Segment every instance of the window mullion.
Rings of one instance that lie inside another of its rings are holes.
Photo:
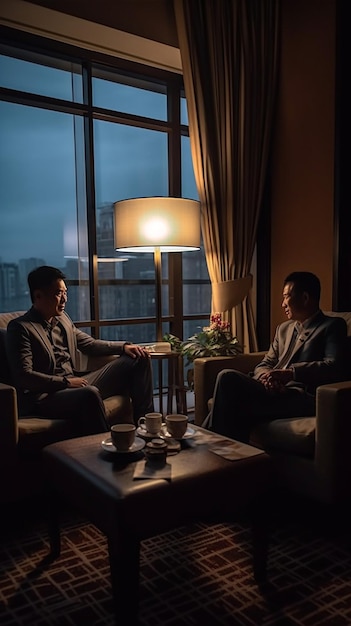
[[[84,120],[84,138],[86,173],[86,186],[87,214],[89,262],[90,300],[90,309],[91,319],[97,323],[99,319],[99,300],[98,277],[97,248],[96,204],[95,199],[94,148],[93,114],[92,95],[92,79],[91,64],[87,63],[83,65],[83,100],[87,108],[87,114]],[[93,336],[99,337],[99,325],[95,324],[92,329]]]

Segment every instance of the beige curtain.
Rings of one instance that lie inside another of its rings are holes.
[[[212,285],[212,312],[222,312],[224,318],[231,322],[232,330],[244,346],[246,352],[258,349],[251,296],[252,277],[250,273],[256,240],[257,228],[267,169],[276,86],[278,47],[279,0],[174,0],[174,5],[188,109],[190,141],[196,182],[202,207],[202,230],[207,264]]]

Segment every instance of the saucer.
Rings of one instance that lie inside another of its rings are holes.
[[[143,449],[145,445],[145,441],[135,436],[135,440],[132,445],[128,450],[118,450],[114,445],[110,436],[104,440],[101,443],[102,448],[106,451],[118,454],[128,454],[136,452]]]
[[[165,424],[162,424],[161,430],[157,433],[151,433],[141,426],[138,427],[136,431],[137,434],[145,439],[149,440],[156,438],[158,438],[162,432],[162,431],[165,426]]]
[[[182,438],[174,438],[167,430],[166,426],[163,426],[161,431],[162,435],[166,438],[171,438],[179,440],[185,439],[189,439],[195,436],[196,432],[194,428],[188,426],[186,431]]]

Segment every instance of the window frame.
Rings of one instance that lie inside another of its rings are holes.
[[[90,319],[75,321],[78,327],[90,328],[93,336],[99,338],[101,329],[106,326],[122,326],[155,322],[155,318],[135,318],[104,320],[99,318],[99,288],[103,283],[98,277],[95,179],[94,168],[94,150],[93,123],[96,119],[156,130],[161,129],[168,134],[168,183],[170,196],[181,196],[181,136],[189,136],[188,126],[181,124],[181,98],[185,98],[182,75],[158,68],[74,46],[61,42],[11,28],[0,26],[0,44],[14,48],[20,48],[24,53],[44,55],[57,60],[57,65],[68,62],[82,67],[83,93],[83,102],[79,103],[0,87],[0,99],[10,102],[63,112],[82,117],[84,121],[84,139],[86,182],[86,217],[88,232],[89,278],[85,281],[80,279],[66,280],[69,286],[80,285],[89,282],[90,288]],[[127,81],[133,84],[133,78],[167,87],[167,120],[158,120],[92,106],[92,78],[94,67],[127,76]],[[208,320],[209,313],[184,315],[183,300],[182,257],[181,253],[169,253],[169,315],[162,315],[162,321],[169,324],[170,333],[183,337],[183,320],[200,319]],[[209,284],[208,280],[198,278],[197,283]],[[123,284],[129,284],[124,278]]]

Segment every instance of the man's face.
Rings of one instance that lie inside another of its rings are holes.
[[[294,283],[287,283],[283,289],[283,293],[282,308],[284,309],[285,313],[289,320],[304,321],[307,317],[307,312],[308,294],[304,292],[305,293],[297,293],[294,289]]]
[[[56,279],[49,288],[37,290],[35,292],[34,306],[42,315],[47,320],[51,320],[52,317],[62,315],[64,311],[67,300],[67,290],[65,282],[61,279]]]

